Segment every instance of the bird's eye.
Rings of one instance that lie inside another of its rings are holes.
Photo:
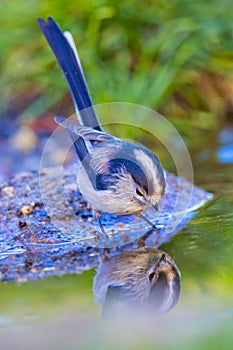
[[[149,280],[151,283],[154,279],[155,277],[155,272],[153,272],[149,274]]]
[[[138,196],[142,196],[143,198],[144,194],[139,188],[136,188],[136,193]]]

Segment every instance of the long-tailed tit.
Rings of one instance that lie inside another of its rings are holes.
[[[180,273],[178,268],[172,258],[166,253],[160,250],[149,248],[141,248],[130,251],[126,251],[108,258],[105,257],[98,268],[97,273],[94,279],[93,290],[97,301],[101,304],[103,311],[103,315],[110,316],[120,316],[123,312],[131,313],[135,311],[149,312],[153,315],[161,314],[166,312],[170,309],[175,306],[179,299],[180,293]]]
[[[80,191],[85,198],[91,205],[95,214],[100,215],[101,212],[113,213],[122,215],[126,214],[139,213],[151,206],[158,210],[158,204],[165,191],[165,181],[163,169],[157,157],[149,150],[145,147],[132,142],[128,142],[115,137],[104,132],[99,122],[94,110],[76,48],[71,34],[68,32],[63,33],[55,21],[50,16],[47,22],[41,19],[38,19],[39,26],[53,51],[64,74],[68,82],[80,124],[71,121],[71,120],[60,117],[55,118],[56,122],[66,128],[73,140],[74,146],[78,156],[83,166],[80,168],[78,176],[78,184]]]

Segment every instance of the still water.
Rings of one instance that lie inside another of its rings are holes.
[[[115,348],[124,347],[130,349],[155,348],[155,344],[173,349],[191,348],[231,349],[233,342],[232,330],[233,326],[233,260],[232,256],[233,244],[233,183],[232,166],[233,152],[232,145],[233,133],[231,128],[227,127],[219,133],[217,141],[211,146],[202,140],[202,149],[191,148],[195,179],[194,183],[209,192],[214,194],[214,199],[207,203],[206,207],[200,209],[188,224],[168,242],[158,247],[169,254],[175,262],[181,273],[181,294],[178,304],[168,313],[155,319],[148,316],[142,315],[138,318],[125,317],[121,319],[100,321],[101,309],[95,300],[92,290],[93,282],[96,271],[92,264],[86,266],[84,272],[47,277],[47,279],[1,283],[0,314],[1,338],[1,348],[36,349],[48,348],[52,349],[103,348],[108,347]],[[26,336],[28,345],[24,342]],[[9,259],[8,264],[14,263]]]

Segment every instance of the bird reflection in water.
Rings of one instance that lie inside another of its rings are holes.
[[[165,313],[176,305],[179,299],[180,293],[180,273],[175,263],[169,255],[161,250],[150,248],[141,248],[130,251],[125,251],[113,256],[109,258],[104,255],[94,280],[93,290],[97,301],[102,305],[102,317],[114,316],[119,317],[123,314],[134,315],[143,312],[158,316]]]

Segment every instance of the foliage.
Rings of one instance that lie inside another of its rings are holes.
[[[60,112],[63,107],[67,113],[72,112],[71,105],[61,99],[67,92],[67,86],[51,51],[35,23],[37,17],[45,18],[51,14],[64,30],[70,30],[75,37],[94,103],[121,101],[136,103],[160,110],[164,115],[173,119],[181,132],[187,132],[191,120],[194,127],[209,129],[217,127],[233,107],[232,90],[232,69],[233,47],[232,33],[233,11],[230,11],[231,0],[193,1],[185,0],[155,1],[147,0],[143,2],[136,0],[131,1],[93,0],[68,2],[63,0],[48,1],[14,0],[2,0],[1,23],[2,34],[0,45],[1,78],[0,84],[1,92],[1,115],[20,115],[25,118],[35,118],[46,111]]]

